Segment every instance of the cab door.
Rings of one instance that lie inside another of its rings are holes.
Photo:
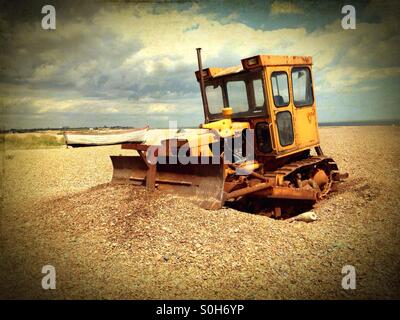
[[[311,66],[297,66],[291,68],[292,97],[294,108],[294,116],[296,120],[295,129],[297,146],[301,149],[313,146],[319,144],[318,126],[315,101],[313,91],[311,70]]]
[[[278,66],[280,67],[267,67],[267,82],[269,102],[273,126],[273,136],[274,146],[277,153],[284,153],[296,148],[295,134],[294,111],[293,103],[291,98],[290,73],[290,67]]]

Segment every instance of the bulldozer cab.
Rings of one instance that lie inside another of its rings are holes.
[[[260,55],[242,60],[239,66],[227,68],[211,68],[203,69],[201,75],[196,71],[197,80],[204,82],[204,88],[205,97],[203,101],[206,126],[212,128],[212,124],[227,117],[224,110],[229,109],[232,122],[248,122],[250,128],[254,130],[256,142],[255,147],[256,156],[272,156],[277,158],[304,151],[319,145],[318,127],[312,77],[312,57],[270,56]]]

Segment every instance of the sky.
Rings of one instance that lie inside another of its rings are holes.
[[[395,1],[204,1],[197,2],[179,1],[136,2],[120,1],[47,1],[22,2],[2,1],[0,7],[0,100],[2,129],[19,128],[127,126],[167,127],[169,120],[177,121],[178,127],[197,126],[204,120],[199,87],[194,75],[197,65],[195,48],[202,47],[203,67],[226,67],[240,64],[240,59],[259,54],[294,55],[313,56],[313,74],[319,122],[386,120],[400,120],[400,92],[399,27],[400,5]],[[50,3],[56,8],[56,30],[43,30],[41,7]],[[342,7],[350,3],[356,8],[356,29],[344,30],[341,25]]]

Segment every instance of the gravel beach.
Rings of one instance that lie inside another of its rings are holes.
[[[131,186],[109,184],[113,172],[109,155],[131,153],[117,146],[68,149],[2,150],[2,178],[0,240],[0,297],[4,299],[23,298],[48,299],[333,299],[400,298],[400,178],[400,127],[395,126],[325,127],[320,128],[321,143],[324,153],[334,158],[342,171],[350,174],[349,179],[314,208],[319,220],[311,223],[278,220],[225,208],[218,211],[204,210],[176,196],[157,192],[150,194],[143,189]],[[57,290],[43,290],[41,286],[42,267],[49,264],[56,268]],[[342,267],[346,265],[354,265],[357,273],[357,286],[355,290],[342,290]]]

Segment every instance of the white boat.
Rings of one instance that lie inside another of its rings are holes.
[[[142,128],[135,129],[129,130],[125,130],[118,133],[113,132],[109,133],[91,134],[93,133],[82,133],[64,132],[65,145],[75,147],[93,146],[112,145],[133,142],[139,143],[143,142],[146,138],[146,133],[149,129],[147,125],[146,127]]]

